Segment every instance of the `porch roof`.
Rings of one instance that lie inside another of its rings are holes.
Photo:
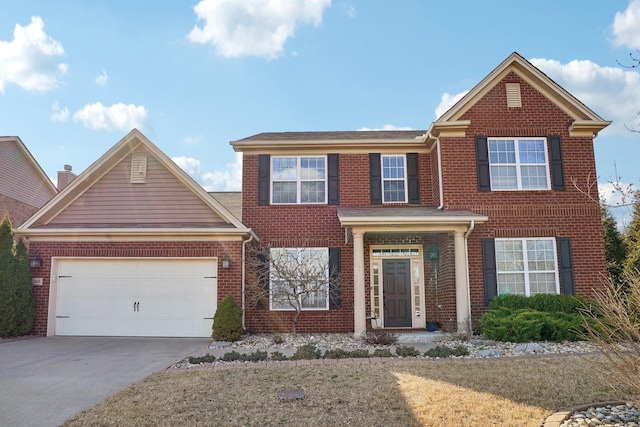
[[[448,210],[430,206],[381,206],[379,207],[343,207],[337,209],[337,215],[342,226],[349,227],[371,228],[376,227],[401,227],[409,229],[424,228],[453,229],[460,226],[466,226],[472,223],[476,224],[487,222],[489,217],[465,210]]]

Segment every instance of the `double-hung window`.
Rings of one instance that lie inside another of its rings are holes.
[[[488,138],[491,185],[492,190],[550,190],[549,165],[545,138]]]
[[[303,310],[329,310],[329,248],[271,248],[270,253],[270,306],[272,310],[294,310],[299,307]]]
[[[383,202],[387,203],[398,202],[407,202],[406,159],[404,155],[383,155],[381,156],[383,195]]]
[[[496,266],[498,294],[517,294],[527,296],[543,293],[559,293],[559,287],[556,252],[556,242],[554,238],[531,238],[513,239],[495,239]]]
[[[326,181],[326,157],[322,156],[316,156],[312,157],[272,157],[271,162],[272,204],[319,204],[326,203],[327,186]]]

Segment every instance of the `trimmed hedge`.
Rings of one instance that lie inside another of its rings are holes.
[[[572,314],[579,313],[586,308],[592,307],[593,303],[580,296],[571,296],[560,294],[539,294],[529,297],[520,295],[504,294],[495,297],[489,306],[490,310],[502,307],[512,309],[528,309],[541,312],[554,313],[558,312]]]
[[[542,340],[558,342],[567,341],[576,341],[582,339],[585,332],[584,321],[590,319],[581,315],[586,311],[597,311],[597,305],[593,302],[579,296],[572,296],[552,294],[540,294],[530,297],[506,294],[495,297],[489,306],[489,310],[480,320],[480,326],[483,333],[487,338],[500,341],[517,342],[538,341]]]

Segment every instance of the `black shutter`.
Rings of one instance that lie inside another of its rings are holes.
[[[475,136],[476,150],[477,169],[478,191],[491,191],[490,174],[490,170],[488,152],[488,144],[487,137],[483,136]]]
[[[370,153],[369,156],[370,184],[370,200],[371,204],[382,204],[382,188],[381,165],[381,159],[379,153]]]
[[[419,186],[418,165],[418,153],[409,153],[406,155],[407,167],[407,173],[408,195],[408,203],[413,204],[419,204],[420,202]]]
[[[341,248],[329,248],[329,272],[330,276],[329,289],[329,309],[336,309],[341,307],[341,285],[340,281],[341,265]]]
[[[327,157],[328,166],[327,168],[328,190],[328,205],[339,205],[340,202],[339,197],[339,154],[328,154]]]
[[[258,261],[256,275],[257,273],[258,293],[258,297],[256,300],[256,307],[259,309],[269,309],[270,283],[270,266],[268,256],[264,253],[258,253],[257,257]]]
[[[266,154],[259,154],[258,157],[258,205],[262,206],[270,204],[270,155]]]
[[[559,271],[562,293],[566,295],[575,295],[574,283],[574,279],[572,259],[571,243],[570,238],[564,237],[557,238],[558,252]]]
[[[553,190],[566,190],[563,167],[562,145],[560,136],[555,135],[548,138],[550,158],[550,163],[552,186],[551,186]]]
[[[495,253],[495,240],[491,238],[482,239],[483,267],[484,275],[485,299],[485,304],[488,306],[497,294],[497,273]]]

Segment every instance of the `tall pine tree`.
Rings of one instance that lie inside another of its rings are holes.
[[[11,336],[14,332],[14,327],[16,314],[14,282],[13,277],[13,248],[14,244],[12,227],[8,215],[5,216],[0,226],[0,337],[4,337]]]
[[[15,255],[13,259],[14,263],[15,291],[15,301],[16,313],[14,327],[14,335],[23,335],[28,334],[31,330],[33,325],[35,314],[35,302],[32,293],[32,279],[28,251],[21,237],[16,246]]]
[[[626,273],[634,275],[640,274],[640,205],[639,194],[636,194],[634,201],[633,214],[631,223],[626,231],[625,241],[627,246],[627,255],[623,266]]]
[[[601,209],[605,249],[608,273],[610,278],[617,284],[622,284],[622,277],[623,267],[627,253],[625,242],[621,233],[618,228],[617,222],[606,206],[602,206]]]

